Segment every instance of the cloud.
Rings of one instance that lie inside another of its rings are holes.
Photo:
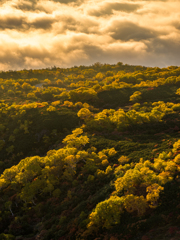
[[[125,63],[164,67],[170,65],[176,65],[180,64],[179,55],[180,54],[178,38],[176,40],[172,39],[163,39],[158,37],[151,40],[147,40],[144,42],[134,42],[136,41],[127,42],[111,41],[111,38],[107,36],[103,36],[84,34],[61,35],[56,39],[51,35],[47,35],[44,33],[40,40],[38,45],[28,44],[28,45],[9,42],[5,49],[3,46],[3,41],[0,45],[1,49],[0,58],[0,66],[2,70],[9,69],[14,69],[45,68],[50,66],[69,67],[76,65],[90,65],[98,61],[104,63],[110,63],[112,64],[121,61]],[[37,40],[35,35],[30,37],[34,43]]]
[[[176,21],[172,23],[172,27],[173,26],[178,30],[180,30],[180,22],[178,21]]]
[[[0,19],[0,29],[5,30],[10,29],[8,30],[24,31],[28,31],[28,30],[33,28],[36,29],[41,29],[46,30],[51,28],[53,23],[55,22],[55,19],[53,17],[46,15],[39,17],[37,17],[32,20],[27,18],[28,17],[22,16],[17,17],[15,16],[10,16],[12,17],[5,15],[7,16],[1,16]]]
[[[177,35],[177,38],[156,38],[151,41],[152,42],[147,42],[148,50],[148,52],[155,53],[158,55],[160,54],[161,55],[170,57],[170,56],[175,58],[179,56],[180,54],[180,45],[179,38]],[[179,61],[180,63],[180,60]]]
[[[51,2],[54,3],[67,4],[72,3],[76,4],[80,4],[85,0],[46,0],[42,1],[38,0],[20,0],[22,1],[17,0],[17,1],[14,5],[16,8],[24,11],[40,11],[44,10],[43,5],[50,4]],[[42,3],[42,7],[41,5]]]
[[[55,65],[62,67],[69,67],[73,65],[89,65],[93,63],[95,59],[101,62],[109,62],[113,63],[115,61],[117,62],[120,58],[120,54],[128,56],[128,52],[130,52],[132,48],[136,53],[137,49],[133,45],[124,47],[117,45],[112,44],[108,46],[108,43],[103,43],[103,39],[96,36],[91,36],[91,38],[84,34],[77,36],[76,35],[72,36],[62,37],[61,39],[52,41],[51,47],[49,45],[50,39],[43,39],[47,47],[40,46],[25,45],[27,46],[20,46],[16,43],[9,42],[8,46],[2,49],[3,43],[0,43],[2,50],[0,54],[0,61],[2,70],[8,69],[12,69],[37,68],[43,68]],[[104,38],[105,42],[109,39],[105,39]],[[92,41],[96,39],[96,42]],[[136,55],[133,53],[134,57]],[[66,40],[69,39],[69,42]]]
[[[100,5],[98,8],[92,9],[89,10],[88,13],[90,15],[98,17],[106,15],[111,15],[115,12],[113,11],[129,12],[133,12],[140,8],[142,6],[139,4],[126,3],[112,2],[107,2],[107,3]]]
[[[53,17],[47,16],[43,16],[45,17],[39,17],[35,19],[35,20],[30,23],[30,25],[32,28],[41,29],[39,28],[46,30],[51,28],[53,23],[55,22],[55,19]]]
[[[25,23],[25,17],[21,17],[9,16],[1,16],[0,19],[0,29],[20,29],[26,27],[22,25],[26,24]]]
[[[75,3],[80,4],[85,1],[83,0],[50,0],[52,1],[66,4],[71,3]]]
[[[90,65],[98,61],[104,63],[114,63],[121,61],[125,63],[149,66],[157,66],[162,67],[170,65],[180,65],[179,54],[180,56],[180,32],[179,15],[180,1],[158,1],[146,0],[138,1],[124,0],[120,1],[114,0],[58,0],[7,0],[3,2],[0,1],[1,6],[0,25],[0,70],[31,68],[45,68],[51,66],[70,67],[76,65]]]
[[[12,70],[14,69],[31,68],[36,68],[39,66],[43,67],[47,65],[45,64],[50,64],[50,62],[53,57],[50,53],[46,48],[41,48],[37,47],[27,46],[22,47],[15,43],[9,43],[9,47],[4,47],[0,54],[0,60],[1,66],[5,68],[3,69],[2,67],[2,71],[3,70],[7,68]],[[3,44],[0,44],[1,48]]]
[[[15,8],[20,9],[24,11],[29,11],[36,10],[36,5],[38,1],[39,0],[21,0],[23,1],[18,1],[16,2],[18,3],[14,4]]]
[[[157,33],[149,28],[141,27],[131,22],[127,21],[124,22],[120,21],[115,21],[111,23],[113,24],[112,25],[108,30],[113,38],[117,40],[127,41],[132,40],[138,41],[148,39],[153,38],[157,36]]]
[[[77,33],[87,33],[85,34],[95,33],[93,34],[99,33],[99,23],[93,19],[85,18],[81,16],[79,18],[75,17],[77,16],[73,17],[71,15],[67,16],[69,15],[63,16],[65,15],[59,15],[61,16],[56,16],[56,21],[53,26],[54,26],[54,33],[57,34],[67,33],[69,31]]]

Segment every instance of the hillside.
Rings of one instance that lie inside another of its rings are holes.
[[[0,204],[0,240],[51,240],[61,240],[65,239],[80,240],[147,240],[154,239],[159,240],[180,239],[180,95],[180,67],[172,66],[165,68],[152,68],[140,66],[132,66],[119,62],[115,65],[95,63],[91,66],[75,66],[67,69],[54,67],[46,69],[0,72]]]

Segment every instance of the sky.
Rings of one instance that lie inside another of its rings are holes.
[[[171,65],[180,66],[180,1],[170,0],[153,1],[149,0],[135,1],[137,0],[108,0],[22,0],[0,0],[0,71],[27,69],[35,69],[46,68],[55,66],[64,68],[82,65],[88,66],[97,62],[115,64],[122,61],[124,64],[150,66],[166,67]]]

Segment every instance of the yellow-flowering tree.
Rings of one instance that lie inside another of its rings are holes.
[[[139,101],[141,98],[142,93],[139,91],[137,91],[133,93],[130,97],[130,101],[135,102]]]
[[[109,199],[102,202],[98,203],[94,211],[89,215],[90,222],[87,227],[89,228],[94,227],[104,227],[108,229],[109,228],[114,225],[118,224],[120,221],[120,217],[123,211],[123,199],[117,196],[113,196],[109,198]]]

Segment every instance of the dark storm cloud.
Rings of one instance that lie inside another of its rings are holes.
[[[3,17],[0,17],[0,29],[18,29],[18,30],[22,28],[25,28],[25,17],[19,17],[11,16],[13,17],[7,16]]]
[[[51,1],[65,4],[74,3],[80,4],[85,1],[83,0],[51,0]]]
[[[143,59],[146,64],[153,66],[155,66],[166,67],[171,65],[180,66],[180,61],[179,57],[180,53],[180,43],[179,39],[175,39],[171,38],[172,39],[166,39],[156,38],[151,41],[151,42],[145,44],[147,45],[146,54],[145,58]]]
[[[39,17],[41,18],[36,18],[33,22],[32,21],[30,25],[32,28],[41,29],[45,29],[43,30],[49,29],[53,26],[52,25],[55,21],[56,20],[51,17]]]
[[[143,27],[141,27],[131,22],[127,22],[115,21],[112,24],[112,25],[108,30],[113,38],[117,40],[127,41],[131,40],[138,41],[153,38],[157,36],[157,33],[154,31],[150,29]]]
[[[19,1],[16,5],[15,7],[18,9],[20,9],[24,11],[45,11],[43,7],[38,6],[39,0],[22,0],[24,1]],[[73,3],[80,4],[85,0],[50,0],[51,2],[60,3],[66,4]],[[43,3],[46,4],[46,2]]]
[[[25,0],[23,1],[19,1],[15,7],[18,9],[20,9],[24,11],[27,11],[36,10],[36,5],[38,1],[39,0]]]
[[[166,39],[156,38],[151,41],[152,42],[146,43],[148,47],[147,51],[153,53],[159,54],[161,55],[165,55],[169,57],[170,56],[174,56],[174,58],[179,58],[180,52],[180,42],[178,38],[176,39]],[[180,63],[180,60],[179,61]]]
[[[108,2],[109,3],[106,3],[101,6],[97,9],[93,9],[88,11],[88,14],[93,16],[97,16],[97,17],[105,15],[111,15],[115,12],[114,11],[133,12],[140,8],[142,6],[139,4],[124,3],[120,3],[116,2],[112,3]]]
[[[22,17],[11,16],[13,17],[6,16],[2,16],[4,17],[0,17],[0,29],[6,30],[7,29],[13,29],[21,31],[26,31],[30,29],[30,28],[39,29],[43,29],[45,30],[51,28],[52,25],[55,20],[55,19],[49,16],[38,17],[32,21],[29,21],[26,17]]]
[[[178,21],[174,22],[173,22],[172,26],[173,26],[178,30],[180,30],[180,22]]]

